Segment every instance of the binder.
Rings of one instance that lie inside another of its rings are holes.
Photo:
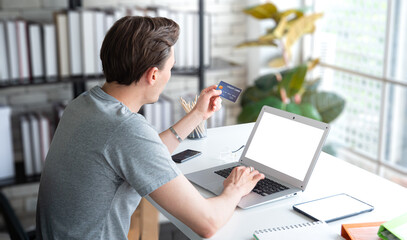
[[[96,56],[94,44],[95,42],[95,37],[94,26],[95,28],[94,20],[95,12],[88,10],[82,10],[81,13],[81,18],[80,22],[81,26],[80,31],[81,29],[81,35],[82,53],[83,75],[96,75]]]
[[[33,114],[29,114],[28,117],[30,133],[30,140],[32,157],[33,165],[33,173],[36,174],[40,174],[42,169],[41,151],[41,146],[40,129],[38,118],[37,116]]]
[[[95,40],[94,44],[95,50],[95,59],[96,73],[99,74],[103,74],[102,62],[98,56],[99,56],[100,51],[105,35],[105,29],[106,29],[104,20],[105,18],[105,13],[102,11],[95,11],[94,16],[94,26]]]
[[[43,44],[45,72],[45,76],[47,79],[56,77],[58,73],[57,59],[57,43],[55,35],[56,35],[55,26],[56,25],[52,24],[48,23],[49,24],[43,24]]]
[[[31,141],[31,136],[29,119],[24,115],[23,114],[20,118],[21,138],[22,139],[23,151],[24,167],[26,176],[30,176],[34,174],[33,156],[32,152]]]
[[[68,30],[69,56],[70,76],[77,76],[82,75],[83,70],[82,69],[82,60],[81,37],[79,29],[81,28],[80,21],[80,15],[79,11],[71,10],[67,12],[67,26]]]
[[[8,106],[0,106],[0,164],[0,179],[4,179],[14,177],[14,157],[13,146],[11,122],[11,108]]]
[[[10,77],[9,76],[9,69],[8,58],[7,53],[8,55],[7,48],[8,50],[7,44],[7,40],[5,21],[4,23],[1,19],[0,22],[0,53],[3,53],[1,54],[0,55],[0,83],[3,82],[7,82]]]
[[[263,229],[256,230],[253,235],[256,240],[268,240],[275,239],[294,240],[303,239],[301,240],[328,239],[343,239],[339,235],[332,231],[326,223],[322,221],[318,221],[314,222],[310,222],[298,224],[284,226],[274,227]]]
[[[17,44],[17,31],[16,22],[11,20],[9,20],[5,22],[5,28],[7,47],[8,52],[7,56],[8,56],[9,71],[9,76],[15,83],[19,77],[19,64]]]
[[[16,23],[17,48],[18,56],[18,60],[19,66],[18,64],[20,84],[21,83],[27,83],[31,77],[31,73],[29,61],[28,39],[27,34],[27,22],[24,20],[17,20]]]
[[[404,214],[396,218],[382,224],[379,229],[378,233],[378,237],[379,235],[381,239],[387,240],[394,239],[399,239],[404,240],[402,239],[407,239],[407,213]]]
[[[69,51],[69,47],[68,26],[68,22],[67,13],[62,11],[63,12],[56,12],[54,15],[57,47],[58,65],[58,70],[59,76],[64,77],[69,76],[70,71],[69,62],[70,64]]]
[[[360,223],[342,224],[341,231],[341,236],[347,240],[380,240],[380,239],[377,234],[380,225],[385,222],[368,222],[366,223]]]
[[[37,23],[31,23],[28,25],[29,43],[30,60],[31,68],[31,74],[33,78],[40,78],[44,76],[43,56],[42,43],[41,25]]]

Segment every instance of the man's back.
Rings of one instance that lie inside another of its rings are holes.
[[[142,197],[178,175],[179,171],[170,160],[169,152],[162,143],[157,134],[145,120],[142,116],[132,113],[121,103],[105,93],[99,87],[95,87],[87,93],[83,94],[69,104],[54,136],[46,161],[41,180],[37,213],[37,233],[41,238],[82,239],[125,239],[129,228],[130,217]]]

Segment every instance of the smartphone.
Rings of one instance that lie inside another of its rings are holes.
[[[185,150],[172,156],[173,161],[177,163],[182,163],[191,159],[202,154],[201,152],[194,150],[189,149]]]

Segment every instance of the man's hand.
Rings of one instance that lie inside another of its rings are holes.
[[[197,111],[202,117],[203,119],[201,120],[205,120],[212,116],[214,112],[218,111],[220,110],[222,106],[221,104],[222,100],[219,96],[222,92],[221,90],[216,90],[217,86],[213,85],[203,90],[202,91],[195,106],[193,110]]]
[[[233,192],[237,191],[240,195],[242,197],[250,193],[256,185],[258,181],[265,178],[264,174],[262,174],[250,167],[239,166],[239,167],[234,168],[231,173],[228,177],[223,183],[224,187],[224,192]]]

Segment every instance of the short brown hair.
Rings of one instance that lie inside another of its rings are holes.
[[[118,20],[110,29],[105,36],[100,52],[100,56],[102,63],[104,73],[107,82],[111,82],[115,81],[120,84],[129,85],[135,82],[137,83],[145,72],[152,67],[156,67],[160,70],[164,65],[165,61],[169,58],[172,46],[176,43],[179,35],[179,28],[178,24],[171,20],[166,18],[156,17],[145,17],[127,16]]]

